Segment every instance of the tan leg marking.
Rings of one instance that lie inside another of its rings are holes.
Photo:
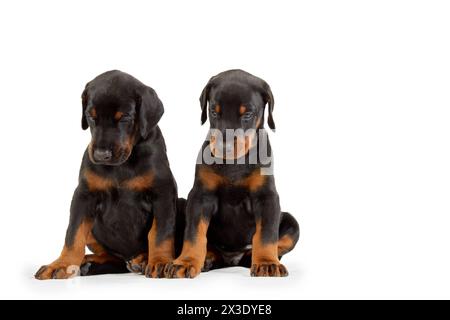
[[[148,235],[148,243],[149,247],[148,260],[147,266],[145,272],[145,276],[153,278],[159,278],[164,277],[164,270],[167,264],[173,261],[175,253],[174,243],[174,239],[167,239],[158,244],[157,239],[157,222],[155,218],[153,221],[152,227]]]
[[[291,250],[294,246],[294,242],[290,235],[284,235],[283,237],[279,239],[278,244],[278,256],[281,256],[285,254]]]
[[[206,236],[209,223],[202,218],[198,224],[196,238],[192,241],[185,241],[183,245],[182,253],[166,270],[166,277],[171,278],[194,278],[200,273],[204,264],[207,251],[207,238]]]
[[[253,237],[252,242],[252,258],[251,275],[258,277],[262,276],[271,277],[287,276],[287,271],[285,267],[281,264],[278,258],[278,242],[272,243],[263,243],[261,233],[262,229],[261,222],[256,223],[256,231]]]
[[[70,247],[64,246],[59,258],[50,264],[42,267],[38,271],[35,275],[35,278],[40,280],[51,279],[66,279],[76,275],[83,260],[85,255],[85,248],[88,235],[92,227],[92,223],[84,220],[78,228],[73,243]]]

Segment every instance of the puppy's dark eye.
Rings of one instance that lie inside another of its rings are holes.
[[[211,110],[210,114],[211,112],[211,117],[214,118],[215,118],[219,115],[218,114],[216,111],[212,110]]]
[[[120,118],[119,122],[129,122],[133,120],[133,118],[129,115],[124,115]]]
[[[87,120],[91,125],[94,124],[95,124],[96,118],[95,118],[88,114],[89,115],[86,115]]]
[[[254,116],[254,113],[252,112],[247,112],[242,115],[242,120],[246,121],[250,121]]]

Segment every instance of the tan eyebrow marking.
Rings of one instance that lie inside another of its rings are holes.
[[[247,108],[243,105],[241,105],[239,110],[239,114],[242,115],[246,112]]]
[[[123,112],[117,111],[114,116],[114,119],[118,121],[119,120],[122,118],[123,114]]]
[[[214,109],[216,113],[220,113],[221,109],[220,105],[218,103],[215,107],[215,109]]]
[[[89,112],[89,114],[90,114],[92,118],[96,118],[97,117],[97,113],[95,108],[91,108]]]

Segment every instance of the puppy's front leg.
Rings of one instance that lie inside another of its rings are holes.
[[[159,192],[152,203],[153,211],[153,223],[148,236],[148,260],[145,272],[145,277],[160,278],[164,277],[164,270],[168,264],[174,260],[175,256],[174,240],[175,232],[176,204],[176,190],[166,191],[165,193]],[[162,188],[159,190],[163,190],[167,188]]]
[[[53,279],[66,279],[78,274],[79,267],[84,258],[87,238],[92,228],[92,214],[95,208],[95,200],[89,192],[85,191],[81,191],[79,186],[75,192],[72,201],[69,225],[66,233],[65,244],[59,258],[50,264],[42,266],[35,275],[35,278],[40,280]]]
[[[274,190],[258,193],[252,196],[252,206],[256,221],[256,230],[252,240],[252,257],[251,276],[256,276],[279,277],[288,275],[287,269],[280,262],[278,256],[278,242],[280,218],[281,214],[278,194]]]
[[[187,201],[186,214],[186,223],[183,247],[181,254],[175,261],[166,268],[165,273],[166,277],[171,278],[195,278],[201,271],[204,264],[207,251],[207,231],[211,217],[217,210],[217,197],[212,193],[207,192],[199,187],[195,187],[190,193]]]

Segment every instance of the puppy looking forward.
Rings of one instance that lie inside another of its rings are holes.
[[[87,84],[82,95],[82,129],[90,128],[92,139],[83,156],[79,177],[79,183],[74,193],[70,210],[70,218],[63,249],[59,257],[53,262],[40,268],[34,276],[38,279],[64,279],[76,274],[80,271],[81,275],[128,272],[144,273],[148,277],[162,277],[165,266],[175,257],[175,224],[177,205],[177,189],[175,180],[169,167],[164,139],[157,124],[164,111],[163,105],[154,90],[128,74],[118,71],[109,71],[98,76]],[[94,254],[85,255],[85,247],[89,248]],[[179,199],[179,210],[183,210],[183,200]]]
[[[201,149],[201,158],[196,167],[194,185],[188,197],[186,211],[186,224],[182,253],[166,270],[166,276],[173,278],[182,277],[191,278],[197,276],[201,271],[235,265],[251,267],[251,276],[287,276],[287,269],[279,262],[282,256],[293,249],[299,238],[299,225],[292,215],[281,211],[274,178],[265,162],[259,151],[265,148],[270,156],[271,150],[264,127],[264,108],[268,104],[268,124],[271,129],[275,129],[273,117],[274,98],[269,86],[265,81],[242,70],[230,70],[212,77],[203,90],[200,101],[202,111],[201,122],[205,122],[209,113],[210,129],[210,136]],[[227,139],[229,130],[233,132],[242,132]],[[209,154],[214,159],[207,159]]]

